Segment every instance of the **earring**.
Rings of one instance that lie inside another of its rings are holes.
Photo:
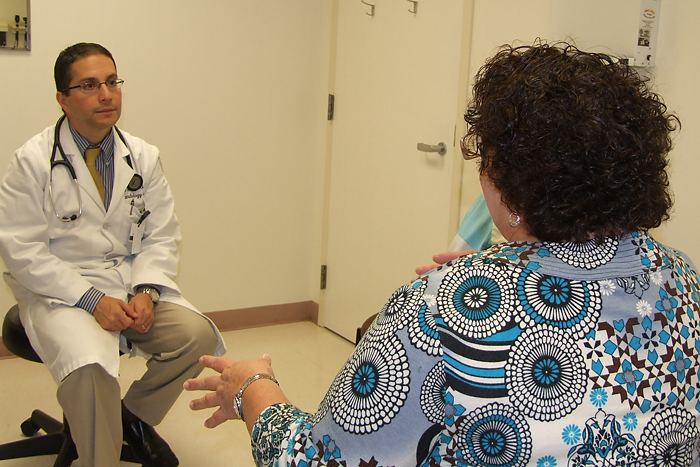
[[[517,227],[519,226],[521,222],[521,218],[517,213],[511,212],[509,216],[509,217],[508,221],[511,227]]]

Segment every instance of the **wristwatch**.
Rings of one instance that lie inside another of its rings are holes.
[[[141,286],[137,287],[136,291],[137,295],[139,293],[146,293],[151,299],[154,304],[158,302],[160,295],[159,291],[155,288],[150,286],[145,285],[147,286]]]

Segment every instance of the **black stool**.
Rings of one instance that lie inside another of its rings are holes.
[[[78,456],[75,446],[71,437],[69,426],[64,416],[62,422],[39,410],[34,410],[29,418],[20,424],[20,428],[23,434],[30,438],[0,445],[0,460],[58,454],[53,467],[69,467]],[[20,319],[18,305],[14,305],[8,312],[3,322],[2,331],[2,339],[6,348],[15,355],[26,360],[42,363],[42,361],[31,346]],[[122,449],[121,460],[138,463],[131,450],[128,446],[124,445]],[[45,431],[47,435],[34,436],[39,430]]]
[[[356,336],[355,345],[357,346],[363,336],[371,325],[377,316],[378,314],[377,312],[366,319],[361,326],[356,329]]]

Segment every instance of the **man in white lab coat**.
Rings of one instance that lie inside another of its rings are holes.
[[[32,345],[58,384],[57,396],[67,418],[82,466],[118,466],[123,438],[144,465],[152,466],[177,466],[179,461],[168,445],[152,427],[161,422],[181,392],[183,382],[203,370],[197,361],[201,355],[213,352],[221,355],[226,351],[217,328],[182,297],[174,279],[177,272],[180,233],[171,192],[164,175],[157,148],[116,128],[121,111],[121,80],[111,53],[98,44],[77,43],[61,52],[54,67],[58,101],[64,113],[57,124],[36,135],[15,152],[0,188],[0,253],[9,271],[4,276],[19,304],[21,319]],[[118,380],[120,342],[123,348],[148,357],[146,373],[130,387],[122,402]]]

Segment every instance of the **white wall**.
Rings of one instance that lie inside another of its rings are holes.
[[[657,62],[654,72],[656,76],[655,82],[668,107],[681,118],[682,128],[675,139],[675,148],[671,154],[671,186],[675,195],[675,205],[671,220],[654,234],[662,241],[679,249],[690,255],[696,266],[700,267],[700,243],[697,238],[700,227],[700,184],[697,179],[700,174],[700,159],[697,152],[700,147],[700,93],[697,88],[700,77],[700,64],[696,47],[697,30],[700,19],[700,2],[679,0],[663,0],[657,52]]]
[[[671,220],[652,233],[658,240],[684,251],[700,266],[700,244],[697,240],[697,233],[700,229],[700,210],[697,205],[700,198],[700,184],[697,180],[700,170],[700,158],[696,155],[700,144],[700,94],[697,88],[700,72],[696,48],[697,25],[700,20],[700,2],[681,0],[661,0],[661,13],[655,67],[641,72],[652,75],[656,91],[660,93],[670,110],[678,115],[682,122],[682,130],[675,134],[675,147],[671,154],[671,187],[675,195],[675,205]],[[634,41],[640,0],[529,0],[475,0],[470,76],[474,76],[481,65],[502,44],[530,44],[538,37],[550,41],[572,39],[583,49],[628,55],[631,49],[628,40]],[[476,178],[471,164],[466,163],[462,208],[463,213],[479,192],[472,182]]]
[[[330,6],[326,0],[296,0],[290,3],[273,0],[210,0],[199,2],[184,0],[125,0],[121,2],[64,0],[32,0],[32,51],[26,52],[0,51],[0,170],[3,174],[12,153],[27,139],[55,122],[61,111],[55,100],[53,65],[59,51],[77,41],[101,42],[115,57],[123,86],[124,110],[119,126],[159,147],[168,179],[174,192],[183,235],[179,282],[186,297],[204,312],[317,299],[321,208],[318,190],[324,157],[330,23]],[[0,285],[0,318],[13,302],[9,289]]]

